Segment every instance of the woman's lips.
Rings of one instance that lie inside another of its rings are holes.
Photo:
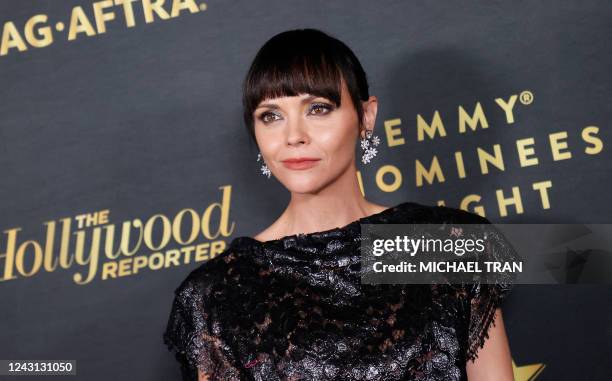
[[[286,167],[290,169],[297,170],[301,170],[310,168],[316,165],[317,163],[320,159],[310,158],[298,158],[296,159],[290,159],[282,161],[283,165]]]

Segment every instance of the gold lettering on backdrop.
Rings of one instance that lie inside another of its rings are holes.
[[[547,190],[552,187],[552,182],[550,181],[543,181],[536,183],[532,184],[533,191],[534,190],[539,191],[543,209],[548,209],[550,208],[550,204]]]
[[[87,285],[97,278],[104,280],[120,277],[134,275],[144,269],[155,270],[212,259],[228,247],[223,239],[234,233],[235,223],[230,221],[231,185],[219,187],[222,191],[221,201],[212,203],[201,212],[188,208],[182,209],[172,217],[161,213],[150,216],[145,222],[138,218],[121,223],[121,232],[118,243],[116,239],[115,230],[118,224],[111,224],[110,210],[104,210],[78,215],[71,218],[63,218],[58,221],[47,221],[43,224],[46,228],[44,245],[32,239],[19,243],[19,236],[23,234],[22,228],[4,229],[4,237],[0,236],[0,257],[0,282],[35,276],[41,272],[53,272],[59,269],[66,270],[76,268],[72,278],[76,284]],[[55,242],[58,222],[62,227],[57,252]],[[204,238],[208,242],[196,243],[198,237]]]
[[[517,163],[519,169],[542,165],[541,157],[550,155],[554,163],[574,158],[574,152],[581,152],[588,155],[597,155],[603,151],[604,145],[599,133],[599,126],[588,125],[578,132],[568,131],[553,131],[547,134],[547,138],[536,140],[534,136],[522,136],[514,140],[505,140],[499,143],[488,143],[456,150],[441,147],[445,154],[441,155],[429,150],[416,150],[418,158],[410,159],[414,166],[414,187],[432,186],[445,183],[449,178],[464,179],[472,176],[500,174],[506,172],[508,163]],[[485,110],[482,102],[476,102],[469,113],[470,107],[458,106],[456,131],[458,138],[475,139],[477,133],[486,133],[491,129],[488,116],[494,113],[503,114],[503,120],[508,126],[516,124],[516,116],[520,105],[527,106],[534,102],[534,94],[526,90],[518,94],[513,94],[504,98],[499,97],[494,99],[493,108]],[[426,119],[422,114],[417,114],[413,128],[406,128],[399,117],[383,121],[384,131],[388,147],[393,148],[405,146],[410,143],[405,137],[406,131],[415,131],[414,140],[417,144],[426,144],[434,142],[442,144],[441,140],[449,137],[449,125],[439,111],[435,110],[430,120]],[[542,209],[551,209],[549,193],[553,186],[553,179],[538,179],[527,184],[506,185],[493,190],[494,198],[500,216],[505,217],[511,213],[518,214],[524,213],[524,197],[538,197]],[[375,183],[378,189],[384,192],[393,192],[398,191],[405,176],[402,168],[388,163],[382,163],[376,174]],[[485,209],[481,202],[482,194],[471,193],[458,199],[459,208],[485,216]],[[570,145],[572,134],[576,134],[585,145],[582,152]],[[446,200],[437,200],[438,205],[445,205]],[[497,129],[506,126],[492,126]],[[478,165],[468,165],[473,161]],[[430,156],[423,157],[423,152]],[[413,152],[408,156],[416,156]]]
[[[465,178],[466,176],[465,167],[463,157],[463,155],[461,151],[456,151],[455,154],[455,161],[457,164],[457,170],[459,178]]]
[[[94,17],[96,23],[97,33],[101,34],[106,32],[106,22],[111,21],[115,19],[115,14],[112,12],[104,12],[104,10],[113,6],[114,5],[112,0],[108,0],[104,1],[100,1],[93,3]]]
[[[421,115],[417,115],[417,127],[418,141],[423,141],[426,132],[430,139],[434,139],[435,135],[437,134],[441,137],[446,137],[446,131],[440,117],[439,111],[436,110],[431,124],[428,124],[425,120]]]
[[[19,33],[13,22],[5,22],[3,29],[2,38],[0,41],[0,56],[6,55],[10,48],[16,48],[20,51],[24,51],[27,50],[27,46]]]
[[[378,169],[375,181],[379,188],[380,189],[385,192],[394,192],[400,188],[402,184],[402,175],[400,170],[396,167],[392,165],[385,165]],[[384,179],[386,174],[388,174],[387,178],[391,177],[392,181],[387,183]]]
[[[76,39],[78,33],[84,33],[88,36],[95,36],[95,31],[91,23],[83,10],[79,5],[73,9],[70,20],[68,36],[68,42]]]
[[[193,0],[100,0],[92,3],[91,7],[73,6],[67,14],[68,28],[66,36],[66,41],[73,41],[82,36],[91,37],[106,33],[109,26],[133,28],[138,21],[137,14],[145,24],[176,18],[184,14],[193,14],[208,10],[207,4],[203,2],[197,3]],[[12,51],[19,52],[25,52],[30,47],[40,48],[50,46],[54,41],[53,26],[57,32],[64,32],[65,26],[63,21],[50,21],[47,14],[37,14],[30,17],[23,26],[23,30],[12,21],[6,21],[2,27],[0,42],[0,56],[4,56]],[[138,13],[134,12],[137,7]]]
[[[598,154],[602,151],[603,145],[602,141],[594,135],[595,135],[599,132],[599,128],[596,126],[586,126],[582,131],[581,137],[585,142],[593,144],[593,147],[585,147],[585,153],[592,155]]]
[[[481,105],[478,101],[475,107],[474,113],[470,116],[461,105],[458,107],[459,113],[459,133],[466,133],[466,123],[472,131],[476,131],[480,124],[484,130],[489,126]]]
[[[470,195],[465,196],[462,200],[460,204],[460,208],[464,210],[472,210],[476,213],[481,215],[481,216],[485,217],[485,214],[484,207],[480,205],[477,205],[473,207],[471,207],[471,205],[480,201],[481,199],[482,198],[478,195],[474,194],[470,194]]]
[[[517,95],[513,95],[509,97],[511,98],[507,101],[502,98],[496,98],[495,101],[498,106],[504,111],[506,119],[507,124],[513,124],[514,122],[514,115],[513,111],[516,101],[519,97]]]
[[[404,145],[405,141],[403,137],[396,138],[396,136],[401,135],[401,130],[396,127],[401,125],[401,119],[397,119],[389,120],[384,122],[385,133],[387,138],[388,145],[391,147],[399,145]]]
[[[417,186],[423,186],[423,176],[429,184],[433,183],[435,177],[438,182],[444,182],[445,180],[444,176],[437,157],[435,155],[432,160],[431,164],[428,171],[418,159],[415,162],[415,170],[416,182]]]
[[[533,165],[537,165],[539,161],[537,157],[533,157],[529,158],[528,155],[533,155],[535,151],[533,147],[527,147],[527,144],[531,146],[535,144],[534,138],[527,138],[525,139],[520,139],[516,141],[517,149],[519,156],[520,163],[521,167],[529,166]]]
[[[561,150],[569,148],[565,140],[561,141],[563,139],[567,139],[567,131],[562,131],[549,135],[550,144],[551,144],[553,160],[555,161],[562,160],[570,159],[572,157],[571,152],[567,151],[561,152]]]
[[[519,187],[513,185],[512,190],[512,196],[507,198],[504,197],[504,192],[500,189],[496,190],[496,195],[498,203],[499,208],[500,216],[504,217],[508,215],[507,211],[507,207],[513,205],[516,209],[516,214],[523,214],[523,206],[521,197],[519,191]]]
[[[504,164],[500,146],[496,143],[493,147],[494,153],[493,155],[484,150],[477,146],[477,151],[481,172],[483,174],[489,174],[489,167],[487,163],[490,163],[497,168],[502,171],[504,171]]]
[[[505,217],[508,215],[508,208],[511,207],[517,215],[524,213],[520,187],[516,186],[512,186],[510,192],[512,196],[506,196],[504,189],[496,189],[495,194],[500,216]],[[464,210],[473,212],[487,218],[484,206],[478,203],[482,199],[481,195],[475,194],[469,194],[461,199],[459,203],[459,208]],[[552,187],[552,181],[548,180],[537,182],[532,184],[532,188],[539,196],[542,209],[550,209],[550,205],[548,189]],[[436,205],[445,206],[446,204],[445,200],[438,200]]]

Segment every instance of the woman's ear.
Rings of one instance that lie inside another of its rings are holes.
[[[363,127],[361,131],[361,139],[366,137],[365,133],[367,129],[373,131],[375,125],[375,121],[377,113],[377,96],[370,96],[367,101],[362,101],[363,109]]]

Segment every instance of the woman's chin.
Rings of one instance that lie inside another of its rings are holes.
[[[320,178],[313,176],[301,175],[299,176],[295,175],[285,179],[282,183],[292,193],[315,193],[319,191],[321,187],[321,183]]]

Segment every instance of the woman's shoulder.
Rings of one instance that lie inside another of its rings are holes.
[[[234,245],[233,241],[228,247],[213,257],[201,263],[187,274],[175,289],[175,295],[183,295],[197,293],[203,296],[210,293],[211,289],[215,284],[224,283],[224,278],[232,274],[232,268],[235,268],[240,257],[241,247]]]
[[[175,352],[177,360],[182,363],[182,370],[191,377],[197,368],[206,373],[212,373],[220,361],[226,361],[219,349],[216,330],[219,324],[216,312],[219,304],[226,304],[231,301],[228,297],[228,290],[232,285],[227,283],[226,279],[233,279],[236,275],[232,268],[236,267],[236,262],[239,257],[235,248],[230,245],[218,255],[204,262],[190,272],[174,290],[174,297],[166,328],[163,334],[163,340],[169,350]],[[237,379],[237,371],[231,367],[226,367],[223,371],[222,379]]]
[[[413,202],[405,202],[397,205],[395,216],[399,217],[399,221],[407,221],[404,223],[440,223],[491,224],[488,219],[476,213],[453,207],[442,205],[432,205]]]
[[[491,258],[511,260],[519,258],[513,247],[499,228],[485,217],[475,213],[456,208],[440,205],[425,205],[412,202],[404,203],[398,212],[400,216],[396,223],[433,224],[447,224],[474,225],[466,231],[480,234],[490,244],[491,254]]]

